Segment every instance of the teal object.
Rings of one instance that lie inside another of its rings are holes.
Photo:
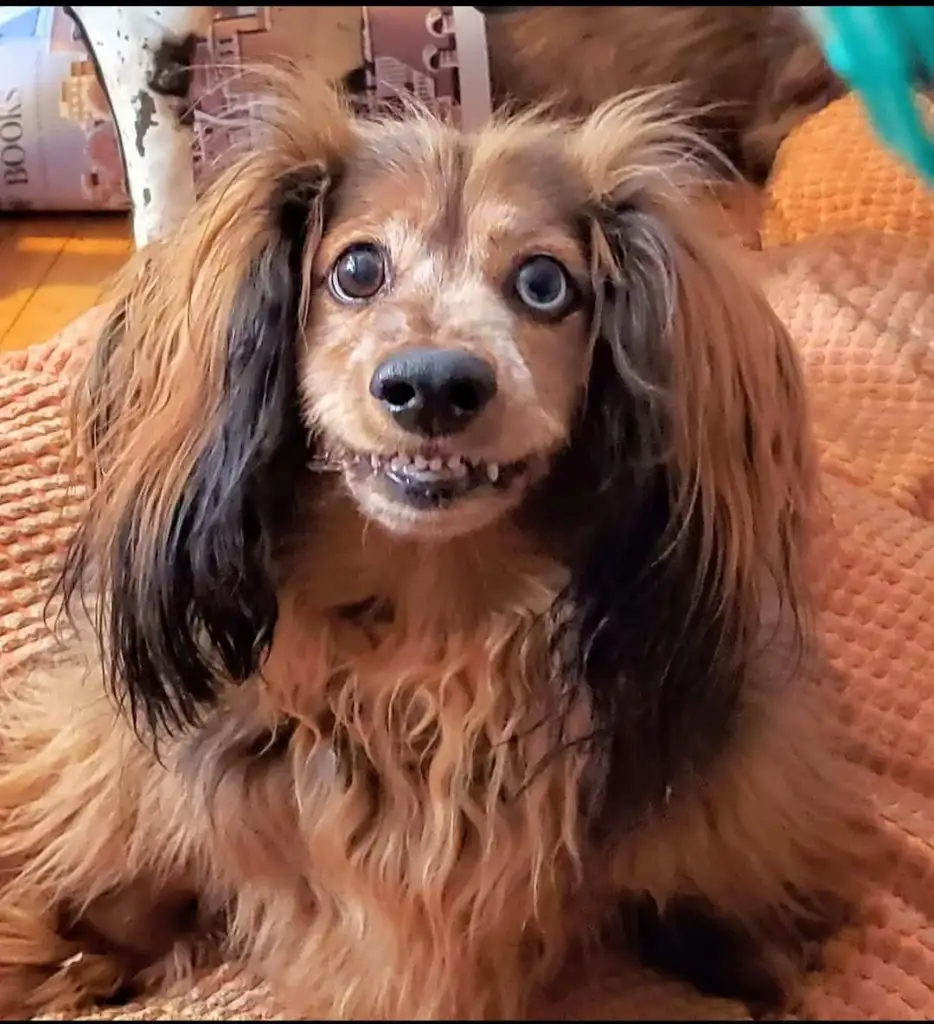
[[[916,89],[934,87],[934,7],[829,6],[801,8],[820,41],[826,57],[835,72],[859,94],[875,130],[883,142],[911,165],[930,183],[934,183],[934,140],[925,124],[916,100]]]

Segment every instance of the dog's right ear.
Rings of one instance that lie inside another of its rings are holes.
[[[296,350],[304,331],[313,257],[324,230],[328,204],[353,145],[352,123],[332,93],[317,87],[311,100],[292,85],[267,147],[240,160],[214,183],[176,235],[142,252],[118,285],[112,316],[75,394],[73,430],[90,489],[87,511],[67,556],[62,583],[66,598],[84,586],[96,593],[98,633],[109,683],[120,699],[128,701],[137,725],[168,729],[194,722],[225,686],[255,674],[271,641],[278,614],[272,548],[284,529],[313,445],[300,416]]]
[[[594,356],[586,397],[570,446],[553,468],[554,491],[569,495],[563,526],[570,582],[556,609],[555,639],[562,677],[583,685],[606,752],[605,763],[625,782],[602,781],[614,828],[665,805],[668,793],[721,749],[773,618],[779,617],[796,652],[809,627],[808,545],[817,493],[816,460],[802,370],[795,346],[741,256],[713,232],[693,199],[703,178],[689,155],[701,146],[694,135],[648,95],[609,102],[567,138],[592,188],[588,232],[594,301]]]

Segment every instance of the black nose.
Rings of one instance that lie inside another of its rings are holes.
[[[496,379],[493,367],[483,360],[463,351],[436,349],[409,349],[386,360],[377,367],[370,381],[370,393],[379,400],[400,427],[409,432],[431,437],[453,434],[461,430],[482,411],[496,393]]]

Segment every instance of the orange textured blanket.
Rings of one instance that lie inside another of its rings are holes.
[[[772,300],[800,345],[808,370],[824,461],[824,486],[834,520],[817,553],[828,596],[823,626],[829,651],[846,684],[845,718],[851,740],[849,753],[877,801],[879,821],[891,851],[890,870],[880,879],[860,925],[836,937],[827,948],[825,970],[809,979],[802,1018],[934,1020],[934,397],[934,197],[886,156],[871,139],[855,103],[844,99],[810,120],[784,146],[761,224],[762,262]],[[58,465],[64,439],[62,404],[70,360],[93,324],[85,320],[44,347],[0,359],[0,657],[19,658],[46,643],[41,618],[43,589],[76,516]],[[713,1003],[670,982],[630,973],[610,964],[595,967],[593,977],[568,979],[567,997],[549,1011],[557,1019],[745,1019],[744,1007]],[[277,1014],[273,998],[233,965],[206,978],[192,990],[167,995],[145,1006],[102,1011],[96,1019],[271,1019]]]

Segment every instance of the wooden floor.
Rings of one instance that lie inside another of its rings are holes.
[[[123,264],[132,248],[129,218],[123,215],[101,214],[82,216],[28,217],[0,214],[0,351],[19,349],[47,339],[98,301],[107,278]]]

